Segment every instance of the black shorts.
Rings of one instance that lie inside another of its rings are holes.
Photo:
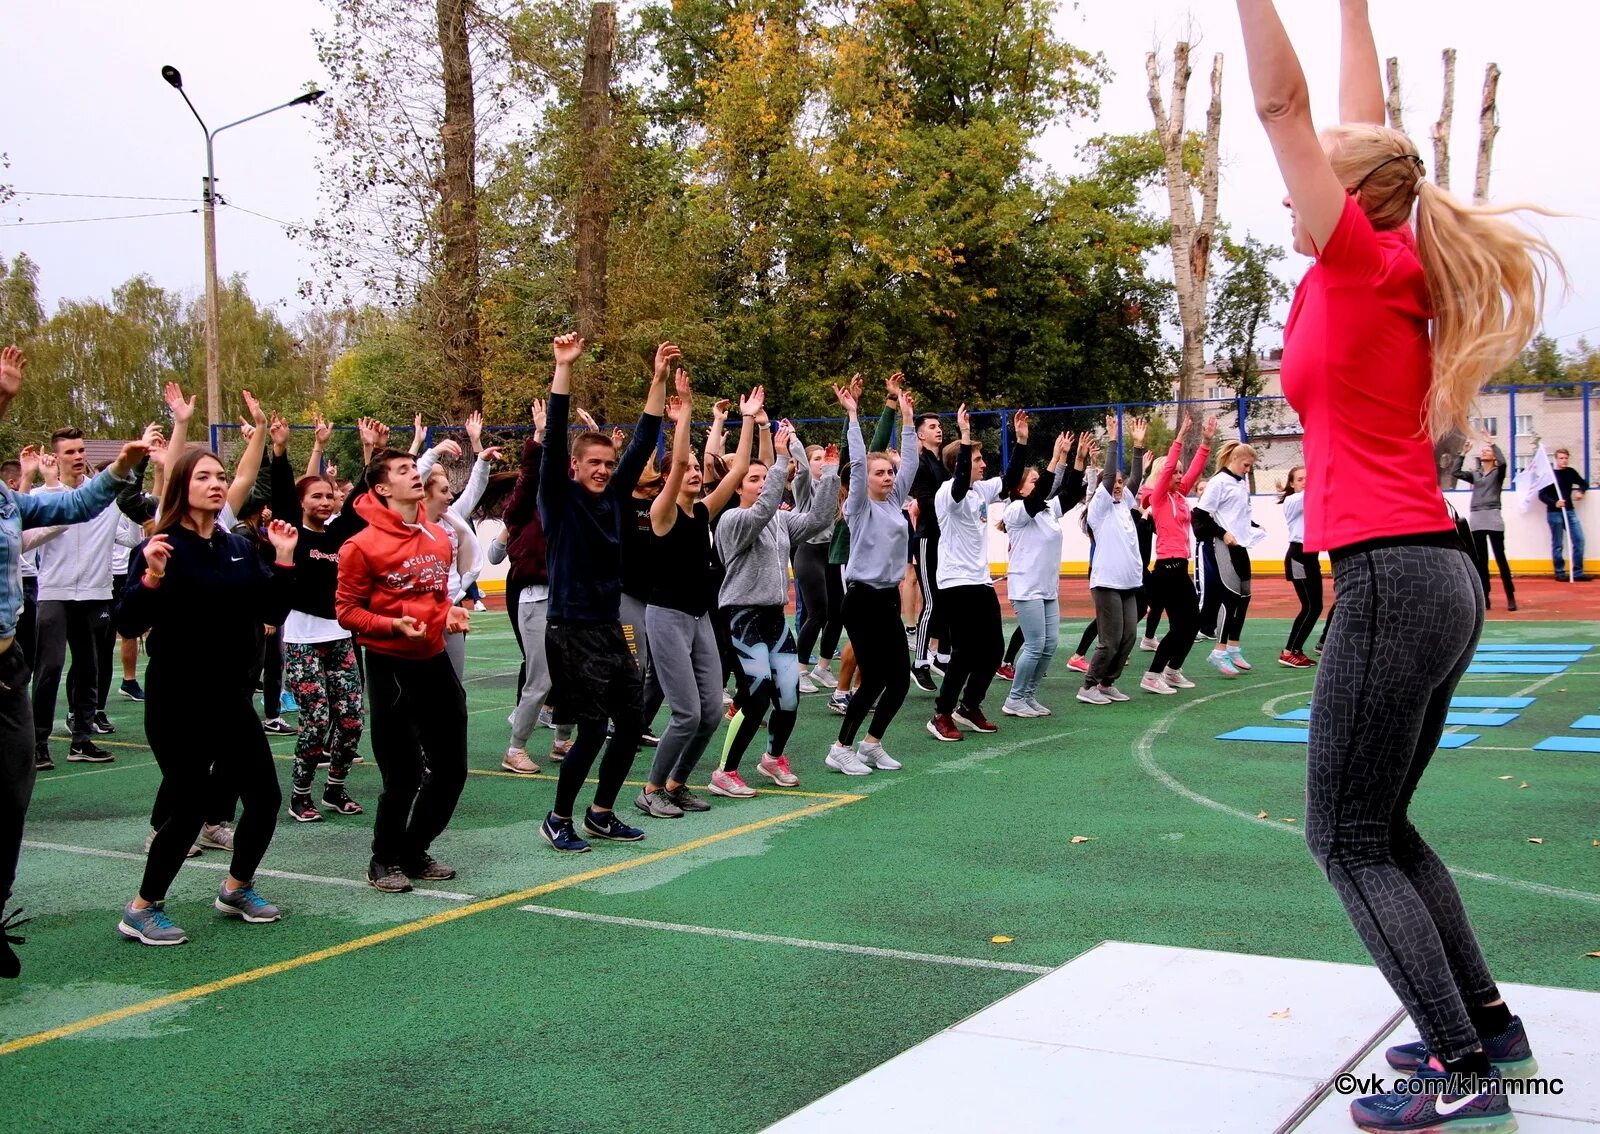
[[[551,622],[546,625],[546,651],[552,682],[551,703],[560,706],[573,721],[626,718],[630,713],[637,715],[642,699],[642,677],[619,622],[597,623]]]

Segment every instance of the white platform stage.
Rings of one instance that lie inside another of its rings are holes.
[[[1339,1072],[1392,1075],[1381,1055],[1385,1046],[1418,1038],[1380,974],[1371,967],[1134,944],[1107,942],[768,1128],[771,1134],[959,1134],[1117,1131],[1185,1134],[1296,1131],[1306,1134],[1353,1131],[1347,1097],[1331,1090]],[[1563,1079],[1562,1095],[1512,1100],[1522,1130],[1528,1134],[1575,1134],[1600,1128],[1600,993],[1506,984],[1506,999],[1526,1021],[1542,1077]]]

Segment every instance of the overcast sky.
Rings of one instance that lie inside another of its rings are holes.
[[[179,0],[137,5],[109,0],[54,0],[8,12],[9,70],[0,144],[12,163],[0,176],[20,192],[0,213],[0,253],[8,259],[23,250],[41,265],[41,290],[50,308],[62,297],[103,297],[129,276],[145,272],[161,285],[198,292],[203,285],[201,226],[194,208],[204,167],[203,135],[178,94],[159,78],[162,64],[178,66],[194,104],[213,127],[287,100],[323,77],[309,33],[329,18],[316,0],[224,4]],[[1492,60],[1503,70],[1492,192],[1495,199],[1533,201],[1572,217],[1539,222],[1566,260],[1574,291],[1546,311],[1546,329],[1570,349],[1581,333],[1600,341],[1600,106],[1592,94],[1600,10],[1591,0],[1537,0],[1524,6],[1481,0],[1372,0],[1379,52],[1402,60],[1406,118],[1433,170],[1427,131],[1438,114],[1442,88],[1441,48],[1458,49],[1457,101],[1452,146],[1454,183],[1470,190],[1477,153],[1477,111],[1485,64]],[[1197,31],[1189,122],[1202,125],[1212,53],[1225,54],[1221,215],[1240,231],[1287,247],[1289,235],[1281,182],[1252,108],[1235,7],[1226,0],[1086,0],[1059,13],[1058,26],[1076,45],[1102,52],[1115,72],[1096,122],[1075,121],[1050,130],[1040,156],[1063,173],[1077,168],[1076,147],[1092,134],[1150,129],[1143,55],[1157,45],[1165,57],[1186,29]],[[317,134],[307,110],[286,110],[223,134],[217,143],[218,188],[235,207],[218,214],[219,270],[246,273],[254,296],[298,310],[297,285],[312,272],[312,259],[275,224],[240,211],[246,209],[283,221],[304,221],[317,213]],[[1279,4],[1308,73],[1319,123],[1336,111],[1337,0],[1284,0]],[[173,211],[176,215],[88,223],[14,224]],[[45,193],[108,194],[107,199],[38,196]],[[1284,274],[1296,280],[1303,266],[1290,262]]]

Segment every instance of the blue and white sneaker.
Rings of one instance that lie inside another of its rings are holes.
[[[214,901],[214,908],[225,914],[238,917],[250,924],[263,924],[278,921],[282,916],[278,907],[266,901],[248,884],[237,890],[228,890],[225,881],[219,888],[217,897]]]
[[[597,837],[617,841],[638,841],[644,839],[646,833],[641,829],[630,826],[620,820],[614,811],[598,812],[591,808],[587,808],[583,825],[586,832]]]
[[[835,691],[830,697],[828,703],[829,710],[840,716],[846,715],[852,695],[851,691]]]
[[[1484,1039],[1483,1047],[1496,1073],[1506,1078],[1523,1078],[1537,1074],[1538,1064],[1532,1053],[1521,1017],[1513,1015],[1511,1026],[1499,1036]],[[1429,1055],[1425,1042],[1416,1042],[1389,1047],[1384,1056],[1391,1067],[1406,1074],[1414,1073],[1428,1062]]]
[[[284,690],[280,696],[280,713],[296,714],[300,711],[296,700],[288,690]]]
[[[170,946],[185,943],[188,939],[186,933],[169,919],[163,910],[163,903],[155,903],[143,908],[136,908],[130,903],[125,909],[116,930],[124,936],[150,946]]]
[[[1415,1080],[1423,1084],[1417,1092],[1405,1091],[1357,1098],[1350,1105],[1351,1116],[1357,1127],[1373,1134],[1404,1131],[1434,1134],[1454,1128],[1474,1134],[1502,1134],[1518,1129],[1498,1075],[1476,1081],[1482,1090],[1460,1093],[1445,1091],[1450,1076],[1426,1064],[1419,1068]]]
[[[1248,671],[1253,667],[1243,658],[1241,646],[1229,646],[1226,651],[1230,662],[1238,671]]]
[[[557,852],[570,853],[580,853],[590,851],[590,845],[576,834],[571,819],[560,818],[550,813],[541,825],[539,833]]]

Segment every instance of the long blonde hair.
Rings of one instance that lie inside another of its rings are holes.
[[[1433,307],[1432,344],[1433,373],[1427,415],[1428,431],[1436,440],[1457,429],[1468,433],[1471,406],[1485,382],[1514,360],[1531,339],[1540,319],[1550,270],[1565,283],[1567,277],[1557,253],[1545,240],[1502,217],[1520,210],[1555,215],[1534,205],[1467,205],[1429,180],[1413,142],[1400,131],[1373,124],[1344,124],[1325,130],[1331,167],[1345,185],[1359,184],[1358,203],[1378,231],[1397,228],[1409,222],[1415,205],[1417,248]]]

